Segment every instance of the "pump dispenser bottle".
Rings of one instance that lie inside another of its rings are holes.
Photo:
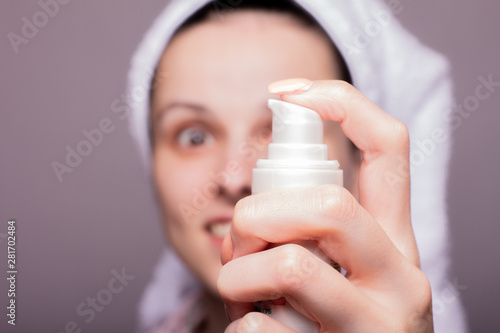
[[[256,194],[270,189],[303,186],[316,186],[326,184],[333,184],[342,185],[342,171],[337,160],[328,160],[328,146],[324,144],[323,131],[323,123],[318,113],[310,109],[286,102],[270,99],[267,104],[273,113],[272,141],[268,146],[268,159],[258,159],[257,164],[252,173],[252,194]],[[300,333],[314,333],[319,332],[319,326],[294,310],[287,302],[265,301],[255,304],[260,310]],[[316,247],[314,242],[296,242],[303,246],[326,261],[328,258]]]

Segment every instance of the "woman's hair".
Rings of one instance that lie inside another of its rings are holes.
[[[180,33],[196,25],[204,22],[214,17],[218,17],[222,20],[224,16],[235,12],[247,10],[261,10],[265,11],[291,15],[297,22],[302,24],[306,27],[313,29],[324,36],[330,43],[333,51],[337,56],[340,61],[342,79],[347,82],[351,83],[351,76],[344,60],[336,47],[328,35],[312,15],[311,15],[298,4],[291,0],[246,0],[228,1],[215,0],[208,3],[193,14],[178,28],[174,34],[173,38]]]
[[[208,3],[192,15],[180,26],[176,32],[177,34],[184,30],[197,24],[205,21],[215,16],[221,19],[226,15],[236,11],[249,10],[261,10],[287,14],[291,15],[303,24],[309,27],[317,28],[324,33],[325,33],[312,16],[293,1],[287,0],[253,0],[223,1],[212,1]]]

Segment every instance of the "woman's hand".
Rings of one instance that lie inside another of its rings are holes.
[[[245,328],[251,327],[253,332],[294,332],[265,314],[251,312],[254,308],[253,302],[284,297],[298,311],[320,324],[322,332],[432,332],[431,292],[428,280],[419,268],[419,260],[410,218],[409,137],[406,127],[399,121],[387,114],[350,85],[341,81],[309,81],[301,79],[282,81],[271,85],[270,92],[281,95],[283,100],[316,110],[323,118],[340,122],[343,132],[361,151],[363,156],[359,172],[359,202],[344,188],[332,184],[311,188],[293,188],[272,190],[245,198],[238,202],[230,232],[224,241],[222,252],[223,267],[218,280],[218,288],[232,323],[225,332],[245,332]],[[287,243],[299,240],[315,240],[322,251],[348,271],[345,277],[301,246],[290,244],[268,249],[269,243]]]

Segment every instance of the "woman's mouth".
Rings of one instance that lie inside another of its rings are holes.
[[[215,246],[218,251],[221,251],[223,241],[225,237],[229,232],[231,227],[232,219],[225,219],[215,220],[210,223],[206,226],[206,231],[208,232],[211,243]]]
[[[218,222],[212,223],[207,227],[208,231],[211,235],[222,239],[226,236],[230,229],[231,225],[231,221],[224,221],[222,222]]]

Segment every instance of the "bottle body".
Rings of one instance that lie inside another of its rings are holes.
[[[329,170],[316,173],[312,172],[303,172],[303,170],[291,169],[277,170],[253,169],[253,179],[258,179],[258,184],[254,182],[252,194],[256,194],[269,189],[300,186],[311,186],[329,184],[334,184],[342,186],[342,170]],[[261,312],[268,315],[298,332],[299,333],[319,333],[320,329],[318,325],[294,309],[284,300],[270,300],[256,303],[256,308]],[[294,242],[304,247],[326,262],[336,265],[323,253],[316,247],[316,243],[311,241]],[[308,263],[303,263],[297,270],[308,270]],[[289,274],[284,272],[286,278],[294,279],[294,273],[290,272]]]
[[[323,125],[320,117],[315,111],[281,101],[269,100],[269,106],[273,112],[273,139],[268,148],[268,158],[258,160],[256,167],[252,172],[252,194],[258,193],[277,188],[312,186],[331,184],[342,186],[343,180],[343,173],[337,161],[328,160],[327,147],[323,142]],[[293,309],[283,298],[279,300],[265,300],[256,303],[256,308],[261,312],[270,316],[300,333],[315,333],[320,331],[319,325]],[[306,248],[326,262],[330,262],[329,258],[316,247],[316,243],[312,241],[294,242]],[[289,272],[289,278],[293,278],[293,272]],[[283,244],[274,244],[278,246]]]

